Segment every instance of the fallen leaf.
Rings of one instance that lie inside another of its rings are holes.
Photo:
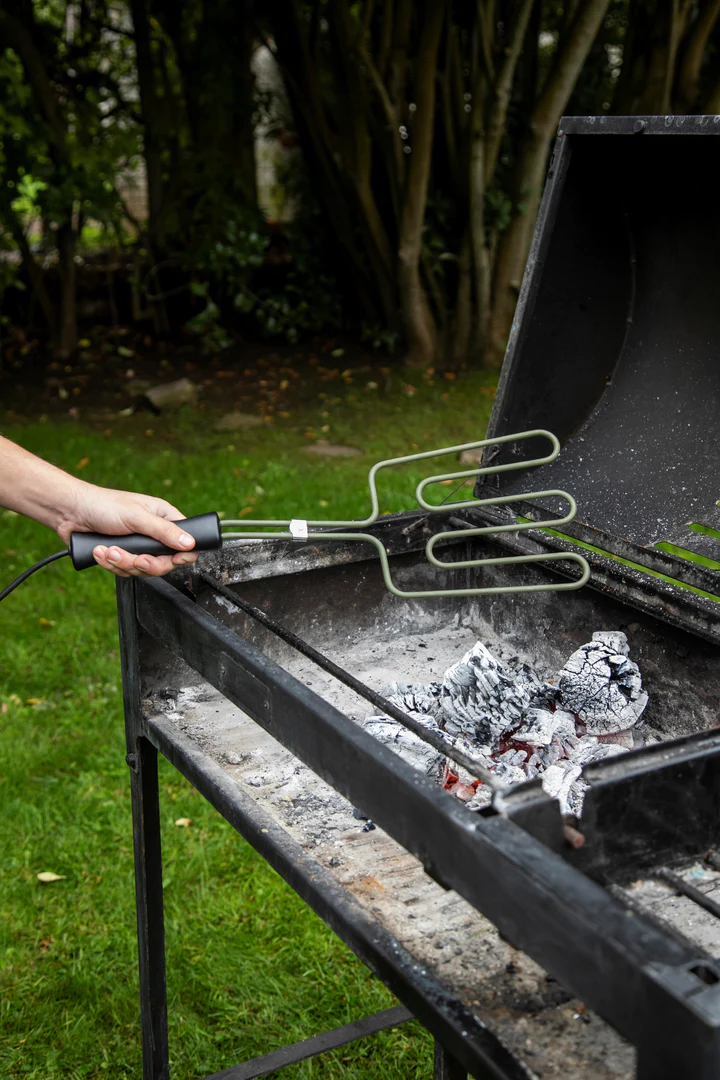
[[[47,619],[41,616],[38,621],[40,626],[46,628],[51,628],[55,626],[55,621]]]
[[[242,518],[247,516],[253,512],[253,507],[249,506],[246,507],[237,514],[238,518]]]
[[[121,356],[125,358],[132,358],[134,355],[134,351],[124,346],[117,346],[117,353]]]
[[[78,346],[85,349],[90,347],[91,343],[90,339],[84,338],[79,340]]]
[[[182,817],[175,820],[175,826],[180,827],[190,827],[193,823],[192,819],[186,817]]]
[[[76,464],[76,469],[80,470],[85,468],[90,462],[90,457],[84,457]]]
[[[66,879],[66,875],[59,875],[49,871],[45,871],[37,874],[36,876],[38,880],[44,883],[48,883]]]
[[[28,698],[25,702],[26,705],[37,706],[45,702],[45,698]]]
[[[8,712],[9,707],[7,702],[3,702],[1,706],[0,707],[0,713],[5,714]]]

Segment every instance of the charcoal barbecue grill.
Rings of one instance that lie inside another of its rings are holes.
[[[442,549],[447,561],[580,550],[592,565],[591,585],[573,594],[536,593],[401,600],[386,593],[372,549],[348,542],[232,541],[166,580],[120,580],[118,596],[135,845],[144,1080],[169,1076],[157,760],[162,753],[399,997],[397,1008],[214,1075],[216,1080],[247,1080],[415,1015],[436,1038],[436,1079],[534,1077],[702,1080],[720,1077],[720,567],[720,208],[720,117],[586,118],[562,120],[488,434],[549,427],[560,437],[564,452],[532,484],[569,489],[578,498],[578,519],[559,534],[540,529],[467,538],[462,529],[512,521],[507,508],[388,515],[369,530],[384,543],[400,588],[433,588],[438,574],[422,553],[432,531],[456,527],[458,540]],[[587,766],[583,818],[568,821],[537,780],[496,791],[491,806],[475,814],[361,728],[368,701],[394,678],[427,682],[478,640],[554,670],[596,630],[624,630],[650,696],[644,723],[662,741]],[[486,583],[541,583],[571,563],[486,568]],[[479,485],[476,492],[525,490],[515,471]],[[460,564],[443,579],[448,587],[467,587],[472,572]],[[551,502],[519,507],[529,521],[544,521]]]

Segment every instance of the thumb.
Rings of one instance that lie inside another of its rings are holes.
[[[182,529],[181,525],[148,512],[140,512],[133,522],[133,528],[145,535],[157,540],[166,546],[179,551],[189,551],[195,546],[195,539],[187,532]]]

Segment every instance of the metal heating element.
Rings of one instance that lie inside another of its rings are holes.
[[[499,495],[482,499],[475,498],[451,503],[432,504],[426,500],[424,492],[432,484],[458,482],[461,487],[468,478],[522,470],[549,464],[558,458],[560,443],[554,434],[544,429],[535,429],[380,461],[371,468],[368,478],[371,506],[370,515],[363,520],[240,519],[222,521],[223,538],[262,539],[290,538],[297,541],[358,541],[372,544],[378,552],[385,586],[395,596],[407,599],[548,591],[566,591],[580,589],[588,580],[591,571],[585,557],[573,552],[561,552],[471,559],[449,563],[438,558],[433,550],[439,544],[501,533],[520,533],[541,528],[559,528],[571,522],[577,513],[576,501],[569,493],[557,489]],[[551,581],[532,584],[425,590],[402,590],[392,580],[387,550],[379,538],[365,532],[341,530],[349,528],[364,529],[374,524],[380,516],[376,479],[382,469],[473,450],[536,438],[546,438],[553,447],[548,455],[530,460],[515,461],[430,476],[417,485],[415,495],[418,505],[429,513],[485,508],[554,497],[567,501],[569,509],[565,516],[530,522],[521,520],[506,524],[448,530],[434,534],[425,544],[425,556],[430,563],[442,570],[472,569],[476,570],[504,565],[518,565],[536,562],[572,561],[581,567],[581,575],[577,579],[562,583]]]

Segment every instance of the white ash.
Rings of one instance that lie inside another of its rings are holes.
[[[396,721],[383,716],[373,716],[366,719],[364,725],[367,730],[380,741],[393,746],[404,759],[434,779],[440,781],[444,770],[445,759],[434,747],[420,739],[416,734],[404,727]],[[429,727],[434,727],[433,723],[425,723]],[[422,718],[416,715],[417,720]]]
[[[629,659],[629,648],[625,634],[621,632],[593,633],[593,640],[572,654],[560,674],[560,690],[564,706],[575,713],[584,724],[589,734],[604,734],[624,730],[636,725],[647,704],[648,696],[642,689],[641,675],[636,664]]]
[[[640,740],[635,733],[648,700],[637,665],[630,659],[626,636],[620,631],[594,633],[591,641],[575,651],[557,675],[546,679],[527,665],[499,661],[480,641],[447,671],[440,682],[413,685],[393,684],[386,693],[391,701],[426,726],[449,735],[508,785],[541,776],[544,790],[560,802],[562,812],[580,817],[586,786],[581,774],[584,765],[628,750]],[[490,801],[490,791],[396,721],[383,716],[367,717],[365,727],[376,737],[395,748],[404,758],[476,809]]]

